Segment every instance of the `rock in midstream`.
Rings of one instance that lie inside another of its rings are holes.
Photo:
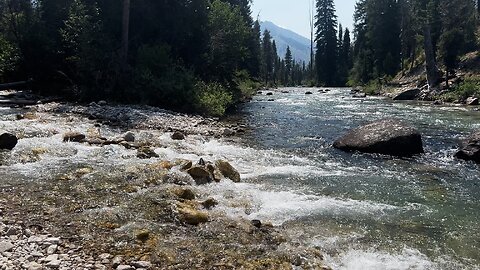
[[[456,153],[455,157],[461,159],[469,161],[475,161],[475,162],[480,164],[480,131],[477,131],[477,132],[468,137],[463,143],[461,149]]]
[[[356,151],[368,153],[376,153],[395,156],[409,156],[417,154],[424,153],[423,145],[421,135],[416,129],[398,120],[392,119],[387,119],[374,122],[357,128],[350,131],[345,135],[334,142],[333,146],[338,149],[346,151]]]
[[[0,135],[0,150],[11,150],[16,146],[18,142],[18,138],[14,135],[9,133],[4,133]]]

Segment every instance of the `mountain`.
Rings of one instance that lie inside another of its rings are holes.
[[[272,36],[275,41],[277,46],[278,54],[283,59],[286,53],[287,46],[289,46],[292,52],[293,58],[297,61],[305,61],[306,64],[308,64],[310,60],[310,40],[292,31],[278,26],[273,23],[268,21],[260,22],[262,34],[265,30],[269,30]]]

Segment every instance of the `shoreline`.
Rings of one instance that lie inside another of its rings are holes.
[[[153,158],[156,162],[142,161],[128,167],[116,164],[100,165],[94,163],[84,166],[80,163],[64,162],[64,166],[46,176],[49,168],[34,181],[26,181],[21,178],[2,184],[0,191],[3,199],[0,220],[1,242],[13,244],[0,259],[5,267],[36,269],[47,266],[56,269],[182,269],[203,268],[230,269],[242,267],[249,269],[292,269],[295,265],[308,269],[330,269],[323,264],[323,256],[319,250],[302,246],[293,239],[287,239],[281,228],[240,218],[234,219],[207,209],[202,204],[211,199],[194,185],[177,185],[167,180],[173,176],[175,168],[165,163],[174,161]],[[9,116],[9,122],[25,121],[24,125],[35,123],[41,126],[50,124],[76,126],[83,131],[87,127],[108,130],[110,134],[128,130],[137,133],[154,133],[153,137],[161,133],[179,131],[200,140],[225,137],[235,140],[235,134],[244,132],[245,127],[222,123],[214,119],[178,114],[158,109],[139,106],[115,106],[92,104],[85,106],[62,103],[49,103],[30,107],[28,119],[16,120],[14,115]],[[208,214],[208,221],[196,225],[187,225],[181,216],[184,211],[196,211]],[[90,146],[86,144],[66,143],[82,151],[101,151],[106,146],[110,151],[120,149],[121,145]],[[38,158],[26,160],[24,166],[46,159],[52,149],[32,149],[37,151]],[[39,140],[59,140],[61,134],[52,133],[50,138],[27,135],[21,139],[32,141]],[[170,147],[162,144],[163,137],[151,142],[153,147]],[[120,123],[111,122],[116,118],[121,119]],[[43,256],[28,256],[34,252]],[[26,146],[22,144],[19,151],[23,151]]]

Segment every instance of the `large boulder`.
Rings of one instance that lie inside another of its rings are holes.
[[[410,88],[412,89],[408,89],[404,90],[393,97],[393,100],[413,100],[417,98],[420,95],[421,91],[419,88]]]
[[[414,128],[401,122],[401,121],[393,119],[385,119],[368,124],[352,130],[336,141],[335,141],[333,146],[338,149],[345,151],[356,151],[368,153],[376,153],[395,156],[410,156],[415,154],[419,154],[424,152],[421,134]]]
[[[18,140],[16,136],[12,134],[8,133],[4,133],[0,135],[0,150],[11,150],[15,147],[18,142]]]
[[[66,142],[84,142],[86,138],[87,137],[83,134],[78,132],[68,132],[63,135],[63,141]]]
[[[456,153],[455,157],[461,159],[469,161],[475,161],[475,162],[480,164],[480,131],[478,131],[472,135],[465,140],[462,144],[462,146],[460,150]]]
[[[467,105],[474,106],[479,105],[479,99],[474,97],[470,97],[466,99],[465,104]]]
[[[195,181],[197,185],[202,185],[210,183],[214,181],[214,178],[212,174],[205,166],[200,165],[196,165],[191,168],[187,170],[187,172]]]
[[[221,160],[217,160],[215,163],[216,167],[220,170],[221,174],[228,178],[237,183],[241,181],[240,174],[229,162]]]

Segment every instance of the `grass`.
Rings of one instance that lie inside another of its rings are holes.
[[[440,97],[443,101],[448,102],[461,102],[465,101],[468,97],[475,97],[480,98],[480,78],[468,78],[459,84],[451,88],[451,90],[447,92],[442,94]]]

